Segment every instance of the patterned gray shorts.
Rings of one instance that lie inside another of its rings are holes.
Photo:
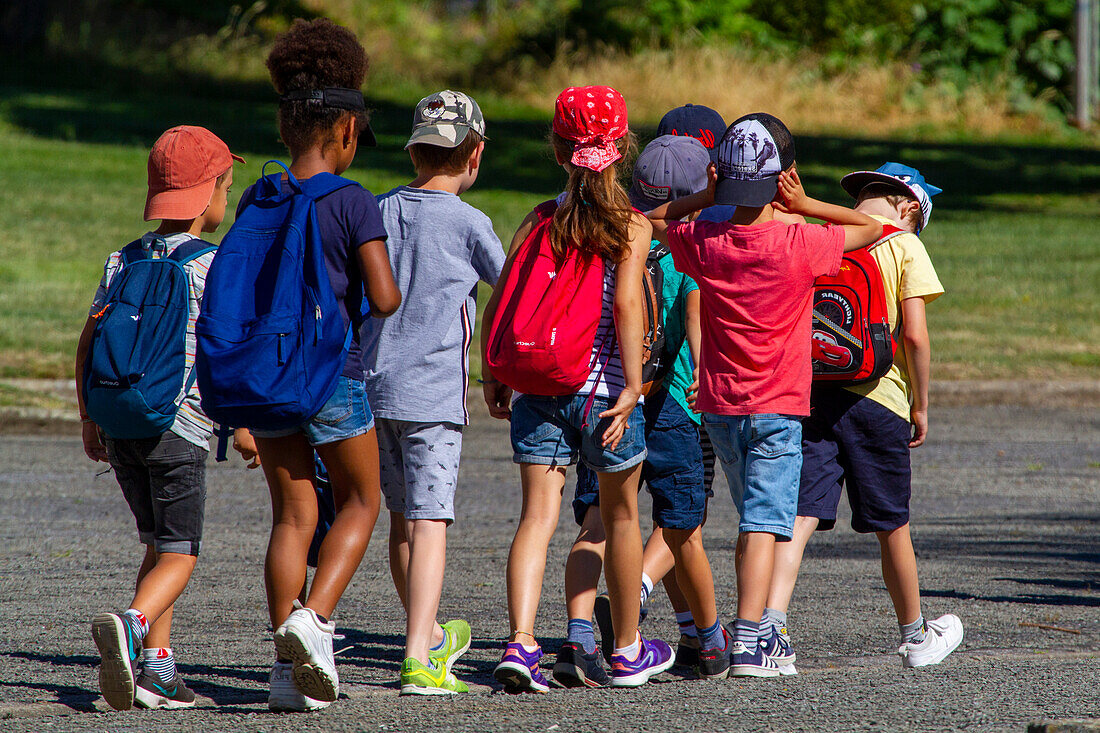
[[[379,447],[381,482],[387,510],[405,515],[406,519],[426,519],[445,520],[449,523],[454,521],[454,497],[458,476],[463,426],[445,422],[428,423],[376,418],[376,428]]]

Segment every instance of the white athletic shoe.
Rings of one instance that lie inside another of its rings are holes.
[[[920,667],[940,663],[960,645],[964,635],[964,630],[960,619],[951,613],[926,622],[927,631],[924,641],[918,644],[910,642],[901,645],[898,650],[905,667]]]
[[[293,662],[292,673],[295,685],[301,693],[320,701],[331,702],[337,699],[339,691],[339,682],[333,652],[334,623],[323,624],[312,609],[304,608],[295,600],[295,609],[275,633],[274,639],[278,655]]]
[[[268,706],[271,711],[303,712],[328,707],[330,703],[308,697],[299,691],[295,685],[292,673],[292,664],[285,662],[276,662],[271,671],[269,680],[270,688]]]

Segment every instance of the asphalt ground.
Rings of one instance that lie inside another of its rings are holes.
[[[639,690],[551,691],[549,695],[512,697],[499,692],[491,676],[507,629],[503,571],[520,504],[518,473],[510,460],[506,426],[478,413],[467,433],[441,616],[468,618],[474,629],[474,646],[455,668],[473,691],[457,698],[399,699],[396,680],[402,654],[404,621],[386,567],[386,516],[334,618],[350,649],[338,657],[343,694],[337,705],[310,715],[271,714],[266,710],[267,677],[272,654],[263,593],[262,562],[269,526],[268,496],[259,472],[246,472],[239,461],[210,466],[205,540],[195,576],[177,607],[173,644],[185,679],[201,697],[198,709],[178,711],[110,711],[97,693],[97,654],[88,629],[95,612],[125,608],[140,555],[134,524],[114,479],[86,460],[70,427],[52,435],[3,435],[0,451],[0,731],[519,730],[531,731],[896,730],[1025,730],[1032,720],[1100,717],[1100,412],[1088,406],[1067,410],[986,406],[936,409],[928,444],[914,453],[913,527],[926,616],[957,613],[967,634],[959,650],[938,667],[906,671],[896,654],[897,626],[879,572],[877,541],[852,532],[845,518],[811,543],[789,618],[800,676],[765,680],[693,681],[669,672]],[[575,529],[566,503],[551,551],[538,623],[548,671],[565,630],[562,570]],[[722,613],[728,619],[734,607],[733,547],[737,521],[721,478],[705,530]],[[677,635],[667,598],[657,590],[643,632],[675,642]]]

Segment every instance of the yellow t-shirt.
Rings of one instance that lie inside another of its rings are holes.
[[[910,420],[911,388],[900,325],[900,304],[902,300],[921,296],[927,304],[944,292],[924,245],[916,235],[905,232],[871,250],[871,254],[879,265],[885,288],[889,322],[897,344],[893,365],[888,373],[878,380],[845,388],[880,403],[906,420]],[[880,216],[872,217],[885,224],[894,222]]]

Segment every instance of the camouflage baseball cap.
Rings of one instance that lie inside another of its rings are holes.
[[[418,103],[414,112],[412,134],[405,148],[417,143],[423,143],[448,148],[457,147],[466,137],[468,130],[473,130],[486,139],[484,118],[478,104],[466,94],[449,90],[445,90],[425,97]]]

